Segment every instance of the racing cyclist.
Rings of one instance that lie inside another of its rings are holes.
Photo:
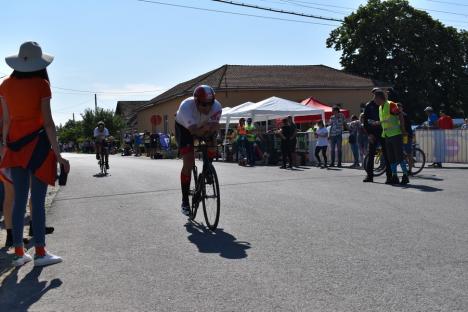
[[[104,152],[105,162],[106,169],[109,170],[109,165],[108,161],[109,153],[107,148],[107,139],[109,136],[109,131],[106,127],[105,129],[105,124],[103,121],[99,121],[96,128],[94,130],[94,134],[96,150],[96,159],[100,161],[100,155],[103,151]]]
[[[188,98],[181,102],[175,118],[175,130],[176,138],[180,153],[183,158],[183,165],[180,178],[181,182],[182,198],[181,210],[183,214],[188,216],[190,212],[189,193],[191,178],[191,170],[195,164],[194,145],[194,137],[203,137],[209,146],[215,146],[217,132],[219,128],[219,122],[222,111],[222,106],[215,98],[215,92],[209,85],[200,85],[194,89],[193,96]],[[208,158],[213,159],[216,155],[216,150],[212,147],[208,149]]]

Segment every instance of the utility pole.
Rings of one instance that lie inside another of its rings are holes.
[[[95,101],[95,115],[97,115],[97,94],[94,95]]]
[[[75,114],[73,112],[73,121],[75,124]]]

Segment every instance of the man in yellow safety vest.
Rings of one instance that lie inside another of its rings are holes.
[[[379,90],[374,93],[374,100],[377,105],[379,105],[379,114],[380,124],[382,128],[382,137],[386,146],[386,156],[390,164],[392,176],[388,184],[400,184],[397,173],[397,166],[400,165],[403,172],[403,176],[401,182],[404,185],[409,183],[407,164],[403,156],[403,143],[402,139],[403,135],[407,135],[404,125],[404,117],[396,103],[388,101],[387,96],[383,90]]]
[[[252,118],[248,118],[247,120],[247,124],[245,128],[247,139],[246,145],[247,157],[248,164],[251,166],[255,166],[255,151],[256,133],[256,129],[252,122]]]

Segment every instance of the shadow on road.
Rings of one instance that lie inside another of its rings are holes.
[[[217,229],[214,233],[199,224],[194,222],[188,222],[185,226],[188,233],[189,233],[188,240],[195,245],[196,245],[201,253],[218,253],[221,257],[229,259],[240,259],[248,257],[246,250],[251,248],[250,243],[236,240],[236,238],[232,235],[223,231],[223,229]]]
[[[414,175],[416,176],[412,176],[412,179],[431,180],[434,181],[444,181],[444,179],[440,178],[435,175]]]
[[[93,177],[100,178],[106,177],[111,175],[110,174],[98,173],[94,175],[93,176]]]
[[[444,190],[442,189],[425,185],[421,185],[413,184],[409,183],[411,184],[403,185],[395,185],[395,187],[399,187],[405,189],[414,189],[418,190],[422,192],[439,192]]]
[[[3,282],[0,289],[0,306],[2,307],[2,311],[19,312],[28,311],[31,306],[40,300],[42,296],[50,290],[61,286],[63,282],[59,279],[54,279],[49,283],[46,281],[39,282],[39,277],[42,271],[43,267],[35,267],[18,283],[18,268],[15,268],[7,278]]]

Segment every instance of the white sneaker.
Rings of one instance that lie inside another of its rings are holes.
[[[28,262],[32,261],[33,259],[29,254],[25,253],[24,256],[20,257],[15,255],[13,260],[12,265],[17,266],[15,267],[21,266],[27,263]]]
[[[34,266],[44,266],[51,265],[62,262],[63,261],[61,257],[54,255],[50,253],[46,253],[46,255],[41,257],[40,257],[36,255],[34,259]]]

